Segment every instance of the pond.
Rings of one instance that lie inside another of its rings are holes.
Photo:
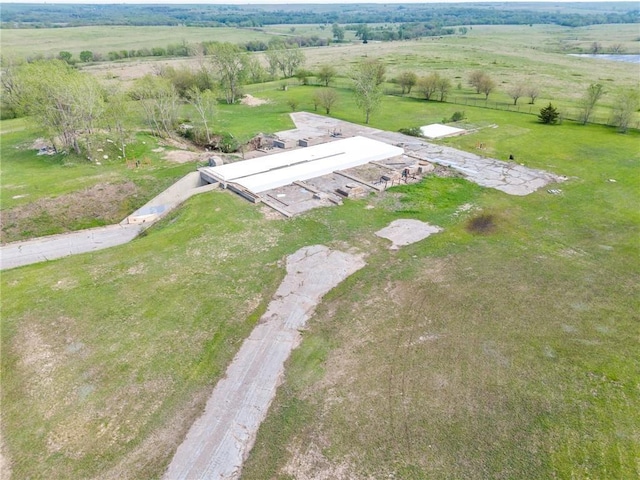
[[[632,63],[640,63],[640,55],[632,54],[570,54],[570,56],[591,58],[603,60]]]

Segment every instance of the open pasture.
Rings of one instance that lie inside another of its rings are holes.
[[[77,61],[80,51],[87,50],[103,54],[105,58],[109,51],[133,50],[157,47],[165,48],[169,44],[180,44],[184,42],[191,44],[216,41],[221,42],[242,43],[252,40],[261,40],[268,42],[271,36],[253,29],[218,27],[152,26],[148,27],[128,26],[93,26],[85,27],[39,29],[3,29],[1,33],[2,55],[8,58],[13,57],[57,56],[60,51],[70,51]]]
[[[624,135],[602,125],[541,125],[533,115],[386,95],[370,126],[390,130],[439,122],[464,109],[467,124],[481,128],[473,134],[440,141],[444,144],[505,160],[512,154],[517,162],[569,177],[566,182],[524,197],[515,197],[453,177],[429,177],[419,184],[396,188],[381,195],[309,212],[293,219],[267,219],[259,208],[226,191],[202,194],[126,246],[2,272],[2,454],[15,478],[159,478],[235,352],[259,319],[284,274],[283,257],[305,245],[320,244],[367,253],[367,266],[325,297],[288,366],[288,372],[244,470],[244,479],[299,478],[634,478],[639,475],[640,437],[640,369],[636,343],[640,335],[639,268],[640,135],[636,129]],[[493,33],[476,27],[465,37],[305,50],[309,65],[334,64],[345,76],[351,64],[368,56],[384,59],[391,77],[408,68],[426,74],[436,65],[449,77],[461,76],[462,95],[474,96],[465,84],[464,72],[481,67],[506,83],[520,74],[532,75],[545,84],[536,106],[550,99],[569,109],[586,84],[606,79],[612,88],[635,85],[637,66],[595,62],[531,48],[519,55],[508,49],[508,38],[526,48],[525,39],[497,26]],[[125,164],[67,165],[63,158],[48,160],[21,149],[41,133],[23,119],[1,122],[3,208],[30,204],[20,184],[38,198],[74,192],[113,177],[126,181],[141,173],[167,181],[194,165],[168,165],[158,158],[155,171],[127,172]],[[261,106],[218,105],[216,125],[240,138],[291,128],[289,100],[298,100],[298,110],[313,110],[313,85],[279,89],[281,82],[247,86],[246,91],[271,102]],[[399,217],[426,221],[445,229],[426,240],[394,252],[374,233]],[[344,77],[337,80],[339,99],[331,115],[352,122],[363,122]],[[155,145],[138,138],[139,155],[152,155]]]

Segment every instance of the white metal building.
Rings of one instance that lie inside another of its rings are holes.
[[[357,136],[323,144],[280,153],[205,169],[208,174],[224,183],[232,182],[238,184],[255,193],[259,193],[293,183],[297,181],[302,181],[365,164],[374,161],[379,161],[402,155],[404,149],[364,137]]]

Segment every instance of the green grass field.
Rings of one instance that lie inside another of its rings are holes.
[[[255,30],[235,28],[178,27],[167,27],[94,26],[84,27],[41,29],[2,29],[1,36],[3,55],[9,58],[16,56],[25,57],[39,54],[57,56],[60,51],[70,51],[77,60],[81,51],[88,50],[106,55],[109,51],[115,51],[159,47],[165,48],[168,44],[197,43],[213,41],[239,43],[255,40],[261,40],[268,42],[271,36]]]
[[[419,184],[392,189],[382,195],[310,212],[292,219],[267,220],[257,207],[224,190],[199,195],[129,245],[1,272],[2,452],[16,478],[159,478],[240,344],[255,325],[284,274],[283,257],[306,245],[321,243],[339,249],[354,248],[367,254],[367,266],[326,296],[287,366],[287,374],[242,474],[247,479],[334,478],[446,479],[451,478],[635,478],[640,476],[640,363],[638,359],[640,259],[640,133],[636,129],[624,135],[601,125],[541,125],[534,115],[387,95],[370,125],[390,130],[439,122],[464,108],[468,124],[486,129],[441,143],[477,153],[476,145],[484,142],[486,155],[504,160],[512,153],[518,162],[569,177],[556,196],[544,190],[518,198],[455,178],[429,177]],[[107,181],[133,181],[148,195],[152,179],[167,183],[194,166],[169,164],[156,156],[150,169],[132,172],[120,161],[100,166],[38,156],[27,148],[40,133],[25,119],[1,122],[2,210],[46,198],[70,194]],[[258,107],[218,105],[216,127],[243,139],[292,127],[287,101],[296,98],[299,110],[313,111],[312,86],[297,86],[293,80],[287,92],[278,89],[281,82],[246,87],[247,92],[272,102]],[[373,233],[396,218],[415,218],[444,227],[443,232],[394,253]],[[310,62],[322,63],[333,54],[340,67],[361,58],[366,46],[314,49]],[[338,79],[339,100],[331,115],[352,122],[364,121],[344,83]],[[606,75],[604,68],[570,59],[571,68],[589,75]],[[469,226],[478,215],[490,215],[492,228],[481,234]],[[135,154],[152,156],[156,143],[140,136]],[[488,59],[499,38],[492,47],[476,41],[478,58]],[[546,52],[535,64],[557,58],[560,73],[566,57]],[[610,70],[629,81],[633,66]],[[403,69],[416,59],[409,57],[392,68]],[[531,59],[525,56],[514,68],[524,68]],[[565,94],[572,86],[560,75]]]

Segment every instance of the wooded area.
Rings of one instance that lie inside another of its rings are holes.
[[[101,25],[177,25],[214,27],[223,26],[258,27],[277,24],[309,24],[420,23],[429,23],[432,29],[450,26],[473,25],[498,25],[555,24],[565,26],[582,26],[598,24],[638,23],[640,11],[635,2],[598,2],[561,5],[549,3],[530,3],[522,4],[484,3],[480,5],[410,4],[355,4],[227,5],[115,5],[17,4],[2,4],[2,28],[38,28]]]

